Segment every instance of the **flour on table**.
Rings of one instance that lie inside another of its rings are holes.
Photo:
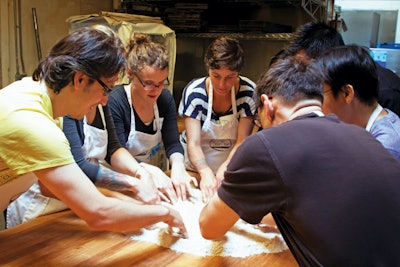
[[[252,225],[240,220],[228,231],[223,240],[206,240],[201,235],[198,222],[199,216],[204,204],[201,200],[201,191],[198,189],[193,189],[192,196],[188,201],[180,201],[173,206],[180,212],[187,231],[186,239],[172,233],[168,225],[164,223],[158,223],[147,228],[144,228],[138,231],[129,233],[132,240],[144,241],[154,243],[164,247],[169,248],[175,251],[202,256],[223,256],[240,257],[244,258],[252,255],[264,253],[276,253],[288,249],[281,235],[275,232],[264,232]]]

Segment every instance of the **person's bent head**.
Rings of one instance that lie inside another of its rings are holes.
[[[314,61],[304,61],[294,57],[285,57],[287,58],[277,60],[267,71],[262,74],[256,85],[256,89],[253,96],[256,103],[258,103],[258,107],[262,107],[261,96],[264,94],[271,97],[277,97],[284,103],[287,105],[295,105],[298,101],[313,99],[323,102],[323,74]]]
[[[147,91],[152,90],[159,90],[161,94],[161,89],[169,85],[168,75],[169,67],[169,55],[166,46],[160,43],[152,41],[149,35],[142,33],[135,33],[126,46],[127,56],[127,74],[130,80],[134,83],[136,88],[140,88]]]
[[[357,98],[366,105],[372,105],[377,101],[379,92],[379,86],[376,64],[371,56],[368,49],[357,45],[349,45],[332,48],[324,52],[319,58],[318,62],[325,74],[325,82],[330,88],[330,93],[334,98],[338,97],[339,93],[343,91],[346,85],[351,85]]]
[[[233,38],[224,36],[220,36],[213,41],[209,46],[205,54],[204,61],[207,70],[214,69],[228,68],[231,71],[235,71],[240,73],[244,65],[244,51],[241,45],[238,40]]]
[[[121,40],[115,35],[111,35],[101,29],[85,27],[77,30],[71,33],[56,43],[52,48],[46,58],[42,60],[34,71],[32,76],[35,81],[44,80],[46,85],[50,88],[57,94],[66,86],[73,81],[75,73],[81,72],[89,76],[91,83],[104,77],[107,78],[112,77],[122,72],[125,66],[125,51]]]
[[[156,42],[152,41],[150,36],[142,33],[135,33],[128,43],[126,47],[127,55],[127,66],[128,70],[135,74],[139,73],[146,67],[150,67],[159,70],[163,70],[168,69],[169,65],[169,57],[167,49],[164,45]]]
[[[290,55],[303,54],[310,58],[316,58],[325,50],[332,47],[340,46],[345,45],[341,35],[337,30],[323,22],[309,22],[298,27],[293,36],[287,49],[287,53]]]

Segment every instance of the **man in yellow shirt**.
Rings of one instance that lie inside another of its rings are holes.
[[[146,205],[128,197],[115,193],[108,196],[102,195],[75,162],[70,150],[69,144],[62,130],[62,117],[68,115],[79,120],[92,109],[107,103],[108,95],[118,78],[118,75],[125,65],[124,50],[120,39],[101,30],[90,28],[82,28],[66,36],[53,47],[48,55],[38,66],[32,76],[13,83],[0,91],[0,208],[5,209],[7,205],[25,191],[38,179],[44,195],[57,197],[95,230],[130,231],[161,221],[185,231],[179,212],[160,204]],[[155,195],[156,203],[159,198]]]

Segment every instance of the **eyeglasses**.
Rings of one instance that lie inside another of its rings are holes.
[[[102,81],[98,78],[96,80],[103,88],[103,92],[104,90],[103,95],[105,96],[109,95],[111,93],[112,89],[109,87]]]
[[[168,77],[164,81],[163,83],[157,85],[150,81],[149,82],[145,81],[147,82],[142,81],[140,77],[136,74],[135,75],[142,86],[145,90],[149,90],[158,89],[163,86],[164,87],[166,87],[170,85],[170,83]]]

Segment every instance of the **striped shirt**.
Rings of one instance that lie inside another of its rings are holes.
[[[206,91],[206,77],[194,79],[188,83],[184,89],[178,110],[179,115],[184,115],[199,120],[200,120],[202,126],[207,116],[208,99],[208,95]],[[240,117],[254,116],[255,112],[255,103],[252,98],[255,87],[255,83],[246,77],[240,75],[240,87],[235,97],[236,101],[237,111]],[[216,114],[214,111],[211,115],[211,120],[214,122],[218,122],[220,117],[226,115],[233,114],[232,106],[226,113],[222,113]]]

